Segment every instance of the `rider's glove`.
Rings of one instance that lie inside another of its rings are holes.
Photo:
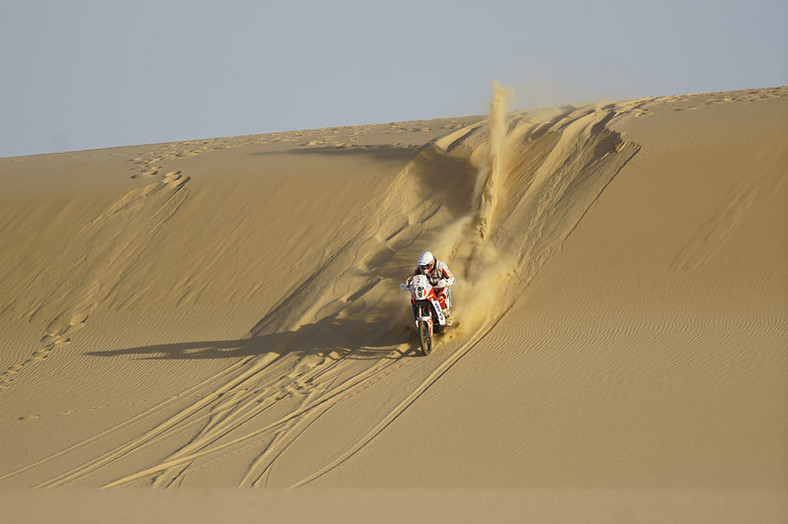
[[[435,287],[438,288],[442,288],[446,287],[447,283],[447,280],[445,279],[440,279],[437,283]]]

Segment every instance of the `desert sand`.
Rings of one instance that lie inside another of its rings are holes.
[[[403,501],[469,522],[498,509],[516,520],[525,515],[575,522],[588,508],[645,521],[670,516],[718,522],[785,522],[788,509],[788,87],[632,100],[507,113],[502,91],[487,116],[336,128],[0,159],[0,500],[9,516],[60,505],[64,497],[93,508],[109,505],[156,507],[149,491],[127,490],[100,496],[93,490],[26,491],[32,487],[104,487],[215,488],[214,496],[261,504],[283,518],[301,494],[324,512],[357,500],[358,517],[385,514],[401,522]],[[456,273],[454,325],[437,340],[431,356],[420,356],[406,293],[398,288],[427,248]],[[303,487],[332,489],[265,492],[254,501],[231,487]],[[190,509],[211,507],[204,496],[180,495]]]

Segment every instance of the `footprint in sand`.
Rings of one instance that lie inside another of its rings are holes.
[[[83,326],[87,321],[89,317],[88,309],[86,309],[75,314],[70,318],[69,323],[71,327],[79,327]]]
[[[141,177],[149,178],[153,177],[158,174],[160,167],[160,166],[156,167],[155,167],[143,170],[142,172],[137,174],[131,175],[131,178],[137,178],[138,176]]]
[[[185,177],[181,175],[181,171],[170,171],[164,176],[162,181],[166,184],[172,186],[179,186],[184,184],[189,181],[190,177]]]

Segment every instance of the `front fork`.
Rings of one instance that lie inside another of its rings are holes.
[[[446,324],[446,322],[441,305],[437,300],[430,300],[431,308],[425,304],[412,304],[412,308],[417,328],[418,329],[420,321],[424,320],[430,325],[430,332],[432,335],[434,321],[437,320],[438,324],[442,326]],[[426,311],[422,311],[421,308],[426,308]],[[433,318],[433,312],[435,315],[436,319]]]

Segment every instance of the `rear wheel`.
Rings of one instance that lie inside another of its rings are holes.
[[[432,349],[432,337],[429,331],[429,326],[427,322],[422,321],[419,326],[420,338],[421,350],[425,356],[429,355]]]

